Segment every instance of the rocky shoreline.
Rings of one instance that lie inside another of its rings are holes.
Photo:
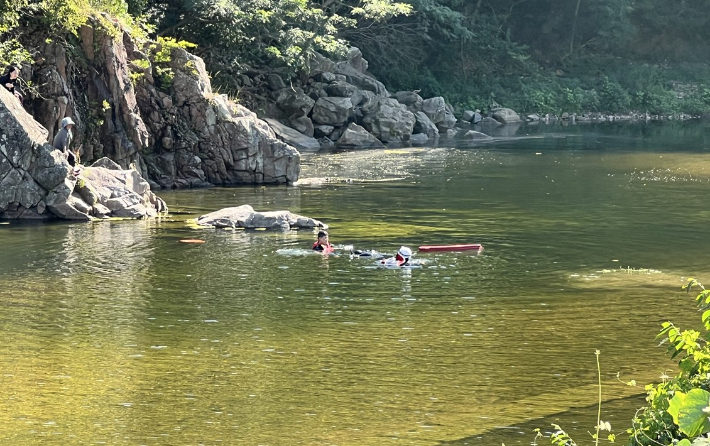
[[[345,59],[337,62],[318,55],[310,62],[311,71],[296,79],[275,71],[242,76],[239,81],[245,89],[259,94],[245,95],[244,101],[254,112],[223,94],[214,93],[203,60],[178,46],[161,47],[159,42],[138,42],[115,22],[111,32],[96,23],[81,27],[76,46],[48,37],[47,30],[39,27],[22,33],[26,45],[39,53],[32,65],[21,67],[24,79],[36,85],[23,107],[6,90],[0,93],[0,218],[35,219],[59,218],[85,220],[115,216],[146,217],[165,211],[165,204],[150,190],[251,184],[294,184],[299,180],[301,154],[335,149],[350,150],[409,145],[416,146],[436,144],[439,139],[463,138],[472,142],[492,139],[484,129],[508,124],[511,131],[521,123],[572,123],[622,121],[638,122],[693,119],[690,115],[652,116],[644,112],[619,115],[592,113],[552,115],[530,114],[522,118],[513,110],[495,105],[483,115],[480,128],[469,123],[477,113],[470,110],[457,110],[442,97],[422,98],[417,90],[392,93],[368,71],[368,63],[357,48],[351,48]],[[74,175],[68,165],[46,142],[52,141],[64,116],[76,121],[74,144],[87,168],[85,177]],[[119,178],[118,172],[126,172],[118,181],[130,186],[123,192],[87,193],[101,189],[97,178]],[[155,73],[170,73],[169,84]],[[170,56],[159,60],[154,56],[159,52]],[[106,169],[112,173],[95,174],[99,169]]]

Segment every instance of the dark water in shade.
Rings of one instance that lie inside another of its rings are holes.
[[[628,387],[615,377],[647,384],[674,367],[654,338],[662,321],[671,319],[684,326],[699,325],[693,300],[678,289],[688,275],[707,281],[710,276],[709,222],[710,146],[702,123],[520,128],[488,145],[367,151],[305,157],[302,177],[350,178],[354,181],[294,187],[249,187],[160,193],[174,213],[154,221],[118,221],[90,224],[0,225],[0,389],[0,445],[124,444],[129,445],[470,445],[531,444],[533,428],[559,423],[581,444],[591,444],[588,433],[596,424],[597,374],[594,350],[601,350],[604,419],[620,434],[642,402],[643,387]],[[188,220],[212,210],[247,203],[260,210],[287,209],[329,222],[332,243],[393,253],[400,245],[482,243],[486,249],[480,256],[463,253],[420,254],[424,268],[403,271],[376,268],[370,260],[308,254],[314,235],[311,231],[272,232],[195,229]],[[198,237],[207,243],[187,246],[177,240]]]

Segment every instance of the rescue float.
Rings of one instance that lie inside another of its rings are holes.
[[[451,251],[455,252],[466,251],[474,250],[480,252],[483,250],[483,246],[480,244],[457,244],[453,245],[427,245],[419,246],[418,250],[421,252],[440,252]]]

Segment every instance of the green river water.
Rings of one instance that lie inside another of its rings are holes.
[[[85,224],[0,224],[0,432],[0,445],[494,445],[531,444],[535,426],[549,432],[551,423],[559,423],[582,444],[592,444],[588,433],[596,425],[597,373],[594,350],[600,350],[603,386],[602,418],[620,435],[643,402],[643,385],[676,370],[654,338],[663,320],[698,326],[693,299],[679,290],[685,276],[710,279],[709,219],[710,145],[704,124],[583,125],[567,127],[523,127],[489,144],[394,149],[305,156],[301,178],[349,178],[353,180],[292,187],[251,187],[157,192],[170,206],[171,215],[151,221],[114,221]],[[313,231],[272,232],[195,229],[188,221],[209,211],[248,203],[258,210],[288,209],[329,223],[332,243],[392,253],[401,245],[482,243],[486,249],[479,256],[464,253],[416,254],[427,263],[417,270],[378,269],[372,260],[310,254]],[[177,242],[186,237],[206,240],[198,246]],[[635,380],[642,386],[630,387],[617,380],[617,372],[623,381]]]

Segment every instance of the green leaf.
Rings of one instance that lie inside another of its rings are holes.
[[[679,442],[678,442],[677,446],[692,446],[690,441],[688,439],[684,439]]]
[[[681,392],[677,392],[671,400],[669,404],[668,413],[672,415],[674,422],[679,426],[679,430],[691,438],[710,431],[710,420],[708,420],[708,414],[703,410],[708,407],[710,400],[710,392],[696,388],[685,394]]]

